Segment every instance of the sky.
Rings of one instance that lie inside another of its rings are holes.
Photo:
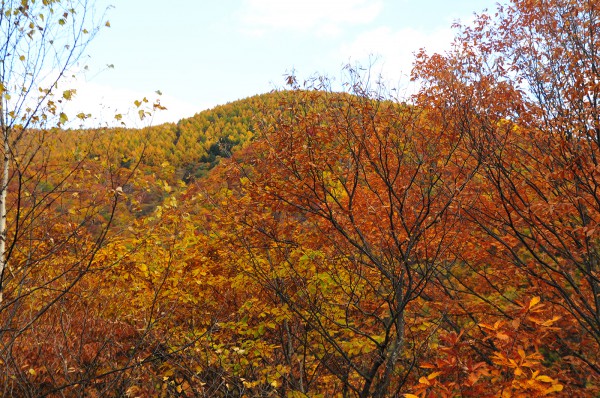
[[[317,75],[325,75],[339,81],[343,79],[343,65],[350,64],[367,66],[375,60],[372,71],[381,75],[393,87],[406,87],[415,51],[423,47],[430,52],[442,52],[454,38],[453,22],[470,23],[475,13],[496,7],[494,0],[172,0],[96,0],[97,13],[105,11],[110,27],[101,30],[88,48],[88,54],[82,61],[90,68],[76,81],[77,95],[73,111],[91,113],[98,124],[113,124],[115,113],[132,113],[133,101],[147,97],[151,102],[158,98],[166,108],[141,122],[133,116],[128,119],[128,125],[145,125],[176,121],[212,107],[283,87],[286,75],[294,71],[299,81]]]

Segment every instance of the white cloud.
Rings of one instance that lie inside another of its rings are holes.
[[[441,28],[428,33],[411,28],[405,28],[398,30],[393,30],[388,27],[378,27],[378,28],[362,33],[351,42],[347,43],[341,47],[338,53],[339,57],[368,66],[369,59],[375,57],[376,61],[372,73],[381,73],[384,80],[394,87],[401,88],[408,88],[410,74],[416,53],[422,48],[426,49],[428,53],[441,52],[449,48],[455,33],[451,28]]]
[[[245,0],[240,13],[240,17],[246,30],[255,34],[261,34],[270,29],[287,29],[305,32],[310,31],[320,35],[326,35],[330,36],[340,34],[344,26],[365,24],[374,20],[383,8],[382,0]]]

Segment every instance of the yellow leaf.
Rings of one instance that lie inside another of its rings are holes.
[[[551,383],[553,382],[553,379],[548,376],[542,375],[535,378],[535,379],[542,382]]]
[[[74,93],[75,95],[76,91],[77,90],[65,90],[63,93],[63,98],[67,100],[71,100]]]
[[[550,320],[548,320],[542,323],[542,326],[549,326],[551,325],[560,319],[561,319],[561,316],[555,316]]]
[[[434,372],[427,376],[427,379],[431,380],[442,374],[444,372],[437,371],[439,372]]]
[[[544,391],[544,395],[547,395],[555,392],[559,392],[563,390],[563,385],[559,384],[556,384]]]
[[[541,297],[537,296],[532,298],[529,304],[529,309],[530,309],[539,303],[541,299],[539,298]]]
[[[407,394],[404,394],[404,397],[407,398],[420,398],[416,395],[412,394],[405,393]]]

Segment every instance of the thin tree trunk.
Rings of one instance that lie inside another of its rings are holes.
[[[9,130],[5,123],[3,112],[3,104],[0,98],[0,126],[3,137],[3,143],[4,155],[2,161],[2,175],[0,189],[0,305],[3,301],[4,283],[4,277],[7,265],[6,252],[7,226],[6,217],[6,203],[8,190],[9,168],[10,157],[9,146]]]

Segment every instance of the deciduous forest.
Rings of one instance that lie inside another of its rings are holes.
[[[84,0],[7,0],[0,3],[0,129],[2,134],[0,200],[0,395],[16,397],[409,397],[598,397],[600,393],[600,3],[595,0],[514,0],[477,16],[472,25],[456,26],[453,47],[443,54],[417,53],[411,78],[419,91],[405,98],[366,71],[348,65],[343,90],[339,90],[323,75],[303,82],[289,75],[286,88],[216,107],[179,122],[143,128],[65,128],[69,118],[85,120],[89,114],[67,115],[60,108],[75,95],[61,84],[103,23]],[[153,104],[136,101],[142,117]]]

